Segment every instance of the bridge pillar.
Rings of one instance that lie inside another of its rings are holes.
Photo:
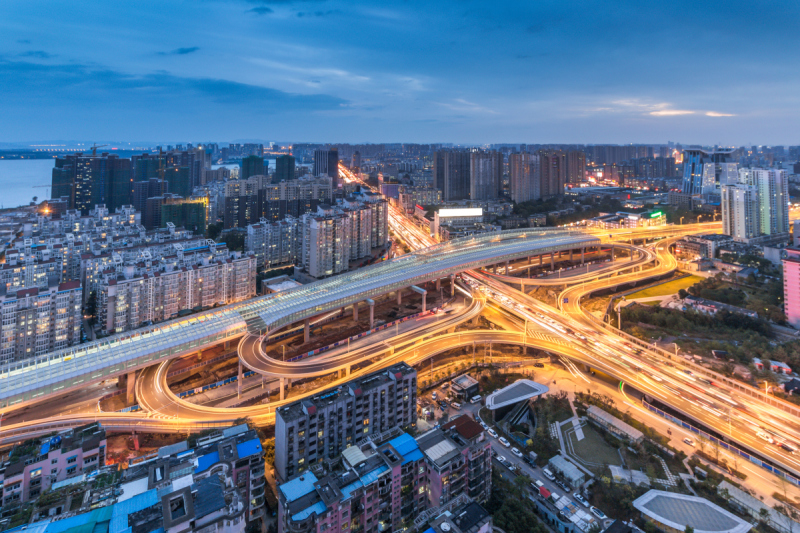
[[[224,350],[229,350],[230,348],[230,341],[228,340],[227,339],[224,343]]]
[[[528,258],[528,265],[531,265],[532,263],[532,258],[530,255]]]
[[[545,254],[540,254],[539,257],[539,266],[542,266],[543,262],[543,255]]]
[[[439,291],[441,288],[441,278],[437,277],[436,281],[435,290]]]
[[[411,288],[413,291],[418,293],[422,295],[422,313],[426,312],[426,298],[427,292],[426,290],[416,286],[412,286]]]
[[[581,250],[581,264],[583,265],[585,261],[585,247],[582,247]]]
[[[554,252],[550,252],[550,256],[551,270],[554,270]]]
[[[310,318],[306,318],[305,320],[304,318],[304,343],[308,343],[310,340]]]
[[[397,292],[397,304],[398,306],[401,305],[402,301],[402,289],[398,289]]]
[[[508,276],[509,274],[509,266],[510,262],[508,261],[506,261],[505,264],[505,275]]]
[[[279,385],[280,391],[280,399],[282,402],[285,398],[285,386],[286,378],[281,376],[280,381],[280,387]]]
[[[348,377],[350,374],[350,367],[349,365],[345,367],[340,369],[339,373],[339,377],[342,378]]]
[[[126,375],[126,384],[127,402],[132,403],[136,401],[135,394],[136,371],[132,371]]]
[[[631,247],[630,252],[630,261],[633,262],[634,260],[634,255],[635,253],[633,247]]]
[[[573,260],[573,249],[570,249],[569,254],[569,258],[571,263]]]
[[[370,319],[369,321],[371,330],[374,326],[374,311],[375,301],[371,299],[366,299],[367,304],[368,303],[369,307]]]
[[[611,250],[611,260],[613,263],[614,259],[615,251],[615,247],[612,243]]]
[[[354,322],[358,322],[358,302],[354,302],[352,305],[353,313],[353,318]]]
[[[455,275],[451,273],[450,278],[450,296],[454,298],[455,290]]]
[[[239,359],[238,364],[238,368],[237,391],[237,398],[241,398],[242,387],[243,377],[243,367],[241,361],[241,359]]]

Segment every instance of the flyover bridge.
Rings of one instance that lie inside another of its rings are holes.
[[[238,338],[246,332],[264,334],[301,320],[416,284],[438,279],[483,266],[539,254],[599,245],[599,239],[576,229],[516,230],[457,239],[388,261],[312,283],[292,290],[260,297],[196,315],[125,333],[14,363],[0,369],[0,408],[17,407],[76,389],[96,381],[131,373],[154,364],[192,353]]]

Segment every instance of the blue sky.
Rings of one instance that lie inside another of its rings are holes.
[[[485,2],[468,0],[374,2],[326,0],[138,0],[134,2],[11,0],[0,5],[0,142],[60,139],[149,141],[262,140],[352,142],[444,142],[467,143],[518,142],[612,143],[676,141],[709,144],[800,144],[800,70],[798,66],[800,1],[652,2],[646,0]]]

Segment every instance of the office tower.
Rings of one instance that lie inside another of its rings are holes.
[[[774,169],[738,169],[738,181],[740,185],[752,187],[756,190],[758,202],[758,235],[771,235],[779,233],[787,233],[789,229],[789,203],[788,180],[786,171]]]
[[[470,191],[470,153],[465,151],[448,151],[443,153],[443,196],[445,201],[463,200],[469,199]]]
[[[340,186],[339,180],[338,159],[338,151],[335,149],[326,150],[320,149],[314,151],[314,160],[313,175],[316,177],[324,175],[327,175],[332,178],[332,183],[334,190]]]
[[[351,160],[351,169],[360,169],[361,165],[361,155],[360,153],[358,150],[354,151]]]
[[[295,173],[296,161],[294,157],[290,155],[281,155],[276,158],[276,170],[272,181],[276,183],[283,181],[295,180]]]
[[[56,282],[43,289],[38,287],[20,288],[14,292],[6,292],[5,287],[0,290],[0,312],[2,316],[2,326],[0,330],[0,362],[7,363],[40,355],[79,343],[82,316],[81,309],[81,285],[79,281],[70,281],[60,284]]]
[[[723,233],[732,237],[738,242],[746,242],[760,235],[760,228],[758,190],[750,185],[739,184],[737,185],[725,185],[721,187],[721,205],[722,211]]]
[[[566,179],[566,157],[564,153],[559,151],[543,151],[539,153],[540,163],[540,179],[541,197],[546,198],[554,196],[562,196],[564,193],[564,186]]]
[[[239,179],[246,180],[252,176],[261,175],[265,175],[265,166],[263,157],[258,155],[252,155],[242,159],[240,176]]]
[[[531,200],[537,200],[541,197],[540,174],[540,163],[538,154],[522,153],[513,153],[509,155],[510,192],[512,201],[519,203]]]
[[[314,464],[334,459],[348,447],[357,445],[367,437],[375,436],[392,429],[414,426],[416,421],[417,372],[403,361],[388,368],[371,373],[331,389],[327,389],[314,396],[297,401],[277,409],[275,423],[275,469],[277,479],[284,481],[309,469]]]
[[[469,198],[473,200],[490,200],[497,199],[502,191],[503,167],[503,154],[496,151],[487,152],[479,151],[474,151],[469,154],[470,158],[470,178],[469,182],[470,188]]]
[[[718,174],[716,166],[706,169],[706,164],[728,163],[733,150],[724,151],[720,150],[709,151],[700,149],[686,149],[683,153],[683,160],[684,168],[683,175],[682,192],[685,194],[710,194],[716,187],[718,180]],[[723,170],[719,167],[719,173]]]
[[[187,199],[178,197],[166,198],[161,205],[160,227],[166,227],[170,222],[177,227],[183,227],[189,229],[198,234],[206,234],[208,221],[207,222],[208,197],[192,197]]]
[[[96,205],[103,204],[112,210],[122,206],[131,204],[133,189],[131,170],[131,160],[104,153],[99,156],[76,153],[57,158],[52,173],[52,197],[57,198],[64,196],[69,197],[69,209],[79,209],[84,215]]]
[[[579,150],[573,150],[566,153],[566,183],[571,184],[577,184],[583,182],[585,178],[586,156],[584,152]]]

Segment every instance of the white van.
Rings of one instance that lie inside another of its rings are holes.
[[[475,395],[470,399],[470,403],[474,404],[478,403],[482,400],[482,396],[480,395]]]
[[[553,473],[546,468],[543,468],[542,471],[543,475],[548,479],[552,481],[555,481],[555,477]]]
[[[457,410],[461,409],[462,405],[460,403],[456,402],[451,402],[451,404],[450,404],[452,408]]]

